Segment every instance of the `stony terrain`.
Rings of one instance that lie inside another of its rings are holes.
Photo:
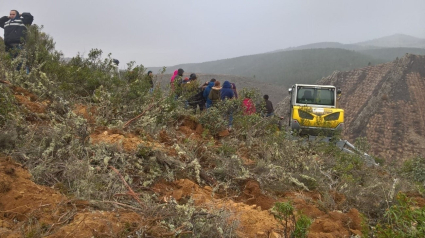
[[[330,76],[321,80],[320,84],[332,84],[342,89],[340,105],[345,111],[346,128],[344,134],[344,138],[353,141],[359,137],[366,137],[370,145],[372,154],[385,158],[396,160],[404,160],[418,155],[425,156],[425,93],[425,56],[421,56],[408,54],[404,57],[388,63],[362,68],[347,72],[336,72]]]

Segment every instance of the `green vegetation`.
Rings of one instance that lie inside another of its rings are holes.
[[[171,89],[162,90],[159,84],[151,94],[146,79],[144,66],[130,62],[120,75],[111,68],[111,55],[103,56],[102,50],[93,48],[87,56],[78,55],[68,62],[62,61],[62,54],[54,48],[53,39],[36,26],[31,26],[26,47],[17,59],[11,59],[4,51],[0,42],[0,80],[7,80],[10,84],[0,83],[0,131],[0,151],[28,168],[37,183],[56,188],[67,196],[91,201],[112,210],[112,204],[121,208],[130,208],[149,221],[139,226],[125,225],[125,236],[159,236],[163,234],[176,237],[236,237],[239,223],[231,211],[224,208],[214,209],[196,206],[191,196],[163,202],[164,196],[151,187],[159,183],[170,184],[181,179],[188,179],[202,186],[210,186],[212,194],[229,199],[243,196],[246,181],[253,180],[261,184],[261,192],[277,198],[289,191],[309,192],[317,194],[318,199],[310,200],[324,212],[337,210],[345,212],[355,207],[365,216],[369,226],[377,227],[376,234],[395,234],[399,232],[422,235],[423,209],[418,209],[405,200],[397,201],[402,205],[392,206],[399,191],[424,191],[422,169],[425,163],[420,158],[406,164],[403,171],[387,167],[368,167],[360,156],[343,153],[333,146],[316,141],[310,142],[288,139],[284,129],[278,130],[277,118],[264,118],[257,114],[243,115],[242,99],[248,94],[261,112],[262,99],[256,90],[241,90],[239,100],[224,101],[206,113],[198,114],[185,108],[183,100],[176,100]],[[269,63],[280,60],[284,66],[278,74],[296,80],[301,79],[284,73],[290,68],[306,73],[303,78],[318,78],[311,74],[317,65],[328,65],[331,72],[334,64],[340,63],[349,68],[365,64],[359,54],[343,50],[307,50],[300,53],[286,52],[271,55],[278,58],[267,61],[262,54],[252,62]],[[292,233],[297,237],[305,237],[313,220],[299,213],[291,203],[277,203],[274,210],[277,218],[285,227],[284,235]],[[32,219],[27,226],[22,226],[22,233],[28,236],[48,236],[57,231],[57,227],[49,228]],[[13,92],[37,105],[44,105],[44,110],[32,110],[14,99]],[[239,70],[252,74],[264,74],[272,68],[244,68],[240,65]],[[220,135],[227,128],[230,113],[234,117],[232,132],[226,136]],[[16,72],[16,66],[22,62],[32,70],[27,75],[24,68]],[[128,195],[124,180],[137,194],[137,199]],[[124,146],[124,139],[130,137],[136,146]],[[368,150],[367,140],[357,141],[362,149]],[[286,62],[286,55],[297,59],[298,64]],[[114,134],[115,142],[103,141],[110,133]],[[86,115],[77,112],[79,108],[85,108]],[[5,192],[14,189],[3,185]],[[327,71],[317,71],[326,77]],[[116,174],[113,167],[121,174],[122,178]],[[245,66],[252,60],[246,58]],[[23,91],[34,94],[28,96]],[[17,87],[25,89],[18,92]],[[390,231],[391,226],[398,228]],[[348,222],[345,228],[350,229]]]
[[[416,157],[406,161],[403,165],[402,170],[405,176],[406,176],[412,180],[419,183],[424,183],[425,181],[425,158],[423,157]]]
[[[313,220],[303,214],[300,215],[298,219],[295,219],[295,209],[290,201],[288,202],[280,202],[276,203],[272,209],[272,211],[277,219],[281,222],[284,228],[283,234],[285,238],[290,237],[297,237],[303,238],[307,237],[308,230],[313,221]]]
[[[397,196],[397,203],[385,211],[385,217],[386,221],[382,224],[378,225],[377,230],[377,237],[392,237],[396,238],[407,237],[425,237],[425,208],[416,206],[415,203],[404,194],[400,192]]]
[[[282,202],[280,203],[276,203],[273,208],[273,210],[275,213],[275,217],[282,223],[284,227],[284,231],[283,233],[285,238],[290,237],[292,236],[290,235],[295,228],[295,221],[294,208],[291,202]]]

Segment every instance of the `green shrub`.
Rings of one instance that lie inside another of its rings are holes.
[[[382,222],[378,225],[376,229],[377,237],[420,237],[425,237],[425,208],[415,206],[415,203],[404,194],[400,192],[397,196],[397,204],[390,207],[385,213],[385,217],[386,221]]]
[[[281,222],[284,228],[284,233],[283,233],[285,238],[290,237],[292,233],[295,229],[295,224],[296,224],[294,212],[295,210],[291,202],[287,202],[277,202],[272,209],[272,212],[277,219]]]
[[[425,157],[415,157],[415,158],[408,160],[403,164],[402,169],[402,173],[406,176],[414,181],[421,183],[425,182]]]
[[[11,91],[8,87],[0,83],[0,92],[1,90],[0,97],[0,128],[5,125],[6,121],[10,120],[16,111],[16,108],[14,104],[15,100]]]
[[[310,218],[303,214],[301,214],[299,218],[298,218],[296,222],[295,227],[293,234],[294,237],[301,238],[306,238],[308,233],[308,230],[313,221]]]

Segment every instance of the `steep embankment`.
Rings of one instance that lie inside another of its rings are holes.
[[[366,137],[371,147],[372,154],[394,160],[402,160],[418,155],[425,156],[425,93],[425,56],[409,55],[389,63],[362,68],[347,72],[335,72],[330,76],[321,80],[319,84],[331,84],[341,88],[343,93],[339,104],[345,111],[346,129],[344,133],[344,138],[354,142],[357,137]]]

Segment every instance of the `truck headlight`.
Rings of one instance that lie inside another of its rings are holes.
[[[301,118],[311,120],[315,117],[309,113],[306,112],[302,110],[298,110],[298,113]]]
[[[337,113],[333,113],[324,117],[324,120],[327,121],[331,121],[338,120],[340,116],[340,112],[335,112]]]

